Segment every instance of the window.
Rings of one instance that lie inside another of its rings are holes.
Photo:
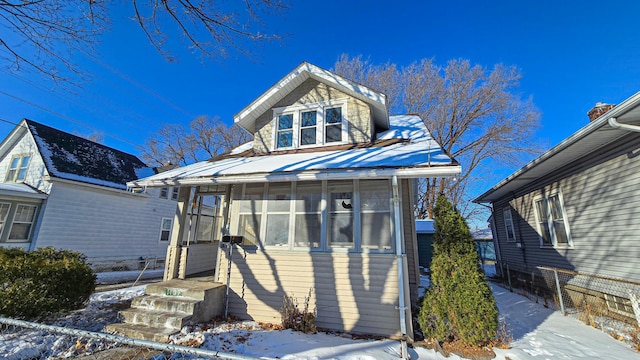
[[[10,203],[0,203],[0,234],[5,227],[5,225],[10,208]]]
[[[342,141],[342,107],[333,107],[325,110],[325,143],[336,142]]]
[[[511,209],[506,207],[503,211],[503,215],[505,227],[507,238],[507,242],[516,242],[516,238],[514,225],[512,217]]]
[[[169,241],[171,233],[173,220],[170,218],[162,218],[161,223],[160,241]]]
[[[37,206],[34,205],[18,204],[16,210],[11,227],[11,229],[9,234],[8,241],[25,242],[29,241],[30,236],[32,227],[35,217]]]
[[[275,132],[274,137],[275,149],[293,149],[304,147],[336,143],[342,143],[346,141],[346,120],[344,115],[346,112],[345,100],[339,100],[320,103],[291,106],[287,107],[274,109]]]
[[[179,196],[179,189],[178,187],[174,187],[173,189],[172,187],[171,199],[177,201]]]
[[[538,197],[534,199],[536,214],[536,219],[541,240],[541,246],[568,247],[572,246],[572,242],[570,236],[569,227],[566,221],[566,216],[560,192],[544,197]]]
[[[260,240],[260,228],[262,215],[264,184],[245,184],[243,193],[243,186],[234,187],[234,200],[238,205],[238,224],[237,235],[244,236],[243,245],[257,245]]]
[[[21,155],[12,157],[9,170],[7,174],[6,181],[11,182],[19,182],[24,181],[29,163],[30,161],[31,155]]]
[[[319,248],[321,239],[322,197],[322,182],[318,181],[310,182],[298,182],[296,186],[295,205],[295,233],[294,231],[295,246],[302,247]]]
[[[165,187],[164,187],[160,189],[160,195],[159,197],[163,199],[167,199],[168,198],[168,194],[169,188]]]
[[[604,295],[605,299],[608,309],[616,313],[622,314],[622,315],[634,317],[634,313],[631,302],[629,299],[622,297],[605,293]]]
[[[328,184],[328,200],[329,198],[328,219],[329,226],[328,233],[328,247],[344,247],[353,248],[353,225],[354,219],[352,198],[353,200],[353,181],[330,181]]]
[[[245,245],[255,245],[262,244],[265,248],[278,249],[325,251],[349,251],[391,253],[394,247],[393,210],[391,203],[391,185],[389,179],[362,180],[308,181],[238,185],[233,188],[232,210],[234,222],[230,224],[230,235],[243,235]]]
[[[361,245],[362,249],[391,250],[392,248],[390,193],[390,184],[388,180],[371,180],[369,181],[359,181],[360,204],[361,210]]]
[[[288,246],[289,242],[289,227],[291,199],[291,183],[272,183],[268,184],[267,199],[266,229],[265,240],[265,245],[270,246]]]

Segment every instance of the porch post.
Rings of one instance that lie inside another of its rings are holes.
[[[190,203],[191,187],[180,187],[179,190],[178,203],[176,209],[176,213],[174,217],[174,224],[169,245],[167,249],[167,254],[165,263],[164,280],[165,281],[177,278],[179,269],[181,247],[182,241],[187,233],[189,228],[188,223],[188,211]]]
[[[224,202],[222,209],[222,216],[223,224],[221,228],[222,236],[226,235],[230,235],[229,224],[229,218],[231,201],[232,189],[232,185],[226,185],[225,189]],[[220,240],[216,259],[216,263],[214,271],[214,277],[216,283],[220,281],[220,271],[222,253],[224,249],[224,243]]]

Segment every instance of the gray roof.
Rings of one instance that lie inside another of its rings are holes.
[[[557,170],[569,165],[581,158],[594,154],[603,147],[613,143],[625,135],[629,134],[629,130],[619,127],[611,122],[612,118],[620,123],[635,126],[640,126],[640,91],[588,124],[569,137],[564,140],[503,180],[487,191],[473,200],[477,203],[492,203],[506,196],[511,196],[516,191],[527,186],[533,182],[550,174]]]
[[[30,120],[23,119],[34,138],[45,165],[50,176],[60,178],[116,188],[126,189],[126,182],[136,180],[141,177],[153,175],[154,171],[135,156],[63,131]]]

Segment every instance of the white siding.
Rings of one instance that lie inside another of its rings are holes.
[[[72,249],[84,253],[91,262],[145,258],[165,257],[168,242],[159,242],[162,217],[174,217],[176,206],[175,201],[158,198],[157,188],[147,196],[143,196],[62,182],[55,181],[46,204],[45,212],[36,241],[36,247],[52,246],[56,248]]]
[[[39,153],[35,142],[29,133],[25,133],[25,135],[17,141],[16,145],[0,160],[0,182],[5,182],[8,170],[9,170],[12,157],[15,155],[31,154],[32,155],[24,182],[25,183],[30,185],[45,193],[49,193],[51,188],[51,183],[44,180],[44,176],[48,175],[42,158]]]

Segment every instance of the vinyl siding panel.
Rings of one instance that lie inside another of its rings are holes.
[[[107,190],[64,182],[54,182],[46,206],[36,241],[36,247],[52,246],[56,248],[72,249],[84,253],[92,263],[112,261],[135,260],[141,258],[164,258],[168,242],[160,242],[161,218],[166,217],[173,218],[177,202],[158,198],[158,189],[151,189],[149,196],[143,196]]]
[[[621,140],[595,152],[574,163],[571,167],[560,169],[552,175],[540,180],[529,188],[521,190],[510,203],[517,210],[520,229],[524,243],[524,258],[521,250],[516,250],[514,244],[502,241],[505,237],[502,215],[500,209],[507,203],[506,199],[495,203],[495,215],[503,261],[515,264],[529,271],[534,271],[537,265],[552,266],[582,272],[614,277],[632,281],[640,281],[640,274],[637,270],[640,253],[640,226],[637,221],[640,213],[640,159],[637,155],[640,150],[640,135],[631,134]],[[533,204],[535,196],[556,191],[561,191],[574,248],[541,248],[538,233]]]
[[[35,142],[29,133],[25,132],[22,137],[19,138],[14,147],[10,149],[4,157],[0,161],[0,182],[5,182],[12,158],[17,155],[24,155],[28,154],[32,155],[27,171],[24,182],[25,183],[32,186],[45,193],[50,193],[51,183],[43,179],[48,174],[43,160],[39,153]]]
[[[285,293],[296,298],[300,307],[304,306],[304,299],[313,288],[309,309],[317,309],[316,325],[321,328],[353,332],[370,333],[388,336],[399,335],[399,315],[395,308],[398,303],[397,268],[395,257],[390,254],[314,253],[290,251],[263,251],[252,248],[235,248],[230,279],[230,313],[241,318],[250,318],[259,321],[278,323],[282,320],[279,311],[282,307]],[[227,252],[221,256],[221,269],[227,265]],[[226,272],[221,271],[220,282],[226,282]]]
[[[315,103],[331,100],[342,99],[347,98],[347,112],[346,116],[348,124],[348,143],[355,143],[371,141],[373,133],[373,125],[369,106],[364,102],[358,99],[350,97],[344,93],[317,81],[312,79],[308,79],[277,103],[273,108],[296,105]],[[258,117],[256,121],[256,131],[254,135],[254,150],[257,152],[267,152],[273,150],[273,130],[273,111],[269,110]]]

